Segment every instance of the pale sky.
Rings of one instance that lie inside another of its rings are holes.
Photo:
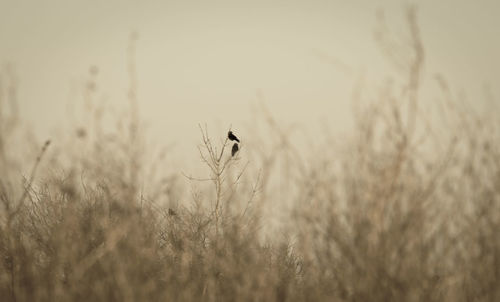
[[[288,123],[315,124],[319,119],[328,121],[341,130],[346,125],[350,112],[349,98],[354,82],[354,74],[365,73],[368,78],[380,79],[387,73],[387,66],[373,38],[377,9],[383,9],[396,28],[403,17],[403,1],[344,0],[276,1],[129,1],[121,0],[105,1],[89,0],[85,1],[51,0],[42,1],[0,0],[0,64],[13,63],[19,83],[19,100],[23,118],[31,123],[41,136],[50,136],[53,131],[67,116],[68,102],[80,100],[71,87],[82,84],[91,65],[98,66],[99,94],[117,107],[127,106],[126,89],[128,82],[126,54],[129,34],[134,31],[139,34],[136,57],[141,115],[149,124],[152,135],[162,142],[174,141],[183,148],[196,142],[198,135],[197,124],[205,122],[225,128],[230,124],[244,134],[250,118],[250,105],[256,101],[258,90],[264,95],[266,104],[278,119]],[[439,71],[447,76],[455,90],[464,89],[470,97],[479,96],[484,84],[489,84],[497,97],[500,92],[500,1],[427,0],[418,2],[422,38],[426,49],[426,72],[429,76]],[[344,69],[321,58],[318,52],[329,55],[354,73],[350,74]]]

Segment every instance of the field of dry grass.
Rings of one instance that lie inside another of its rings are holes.
[[[63,140],[41,143],[27,139],[15,108],[16,90],[7,73],[2,74],[0,90],[0,301],[470,301],[500,301],[500,205],[500,125],[493,102],[486,113],[458,101],[443,75],[436,77],[433,82],[441,91],[436,104],[422,106],[420,94],[424,51],[413,8],[407,12],[409,43],[400,49],[392,48],[388,30],[380,31],[376,39],[398,69],[400,78],[382,82],[378,95],[367,95],[360,86],[354,95],[356,130],[340,144],[328,137],[305,155],[294,147],[294,136],[264,111],[260,127],[278,139],[274,146],[255,136],[260,148],[254,150],[249,142],[233,158],[224,133],[213,134],[201,124],[200,156],[208,172],[204,175],[183,175],[165,165],[161,155],[149,150],[142,138],[140,119],[134,114],[120,118],[116,130],[102,130],[99,108],[88,108],[84,126],[69,127]],[[288,204],[278,233],[267,229],[270,204]],[[92,98],[93,88],[91,74],[84,90],[84,99]],[[134,105],[135,89],[131,84],[130,101]]]

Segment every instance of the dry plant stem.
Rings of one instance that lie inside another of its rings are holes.
[[[3,189],[1,198],[4,204],[7,214],[6,232],[8,234],[12,232],[12,226],[13,220],[19,212],[23,205],[26,198],[30,193],[30,190],[36,174],[38,167],[45,152],[51,141],[47,140],[43,146],[33,166],[29,177],[26,181],[26,183],[23,188],[23,192],[21,196],[15,205],[12,205],[16,208],[12,208],[7,196],[4,196],[5,192]],[[16,275],[16,266],[18,265],[16,257],[16,246],[18,246],[18,238],[10,237],[6,244],[8,244],[7,249],[8,252],[7,257],[10,264],[6,267],[10,272],[10,279],[11,283],[10,288],[12,300],[16,302],[16,289],[15,285]]]
[[[408,85],[409,91],[408,123],[408,127],[407,131],[408,135],[408,140],[410,142],[415,129],[418,107],[418,95],[422,68],[424,63],[424,49],[421,40],[420,33],[417,21],[416,10],[416,6],[410,6],[407,10],[407,18],[411,36],[411,46],[414,52],[413,55],[414,56],[413,60],[410,64],[409,81]]]
[[[406,8],[406,18],[410,33],[410,40],[409,44],[411,56],[408,63],[408,67],[402,69],[407,72],[408,82],[405,90],[408,96],[408,110],[406,124],[404,128],[399,107],[398,100],[389,96],[389,104],[392,108],[394,123],[394,127],[401,140],[397,145],[397,149],[389,175],[390,184],[386,189],[383,195],[385,200],[395,200],[397,190],[395,189],[398,184],[400,175],[409,157],[409,153],[413,143],[413,135],[415,131],[416,123],[418,116],[418,96],[420,88],[420,82],[421,74],[424,62],[424,52],[420,36],[416,15],[416,7],[411,5]],[[381,222],[386,206],[381,206],[374,213],[375,219]],[[386,40],[379,39],[384,49],[390,49],[390,46]],[[404,55],[400,53],[392,53],[389,55],[396,63],[398,54]],[[391,123],[386,117],[386,121],[389,125]]]
[[[18,212],[27,196],[29,193],[29,189],[30,189],[35,177],[36,173],[37,170],[43,156],[46,151],[47,148],[50,144],[50,140],[47,140],[42,148],[41,152],[39,154],[36,159],[34,166],[32,168],[29,179],[28,179],[24,188],[23,193],[20,198],[16,205],[16,209],[12,214],[14,215]]]
[[[218,237],[222,203],[221,205],[223,194],[223,186],[225,179],[223,174],[231,161],[232,158],[222,161],[225,149],[228,147],[228,138],[226,137],[222,145],[220,152],[218,152],[217,147],[213,145],[208,135],[208,130],[205,124],[204,130],[200,124],[199,126],[202,137],[203,145],[199,147],[199,152],[203,162],[209,167],[212,173],[211,181],[215,184],[215,203],[213,213],[215,221],[216,234]],[[207,154],[202,150],[204,149]]]
[[[229,202],[232,198],[234,194],[235,190],[235,188],[238,184],[245,171],[248,166],[249,162],[248,161],[238,174],[235,179],[231,184],[231,186],[221,195],[223,195],[228,192],[226,191],[231,191],[231,194],[228,196],[227,201]]]
[[[252,186],[252,190],[250,194],[250,196],[246,204],[245,208],[241,214],[240,213],[240,218],[244,218],[255,197],[257,195],[259,183],[260,183],[261,175],[261,171],[259,171],[255,184],[255,185]]]
[[[127,68],[129,79],[129,86],[127,95],[130,106],[130,119],[128,122],[128,140],[127,148],[129,165],[128,167],[129,179],[128,183],[129,191],[129,201],[132,202],[136,197],[139,191],[138,182],[140,175],[140,166],[141,156],[140,151],[141,143],[139,133],[140,127],[139,118],[138,93],[138,84],[135,58],[136,54],[136,46],[138,38],[138,34],[135,32],[131,32],[129,38],[129,43],[127,51]]]

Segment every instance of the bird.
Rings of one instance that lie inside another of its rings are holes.
[[[233,131],[229,131],[228,134],[228,139],[230,139],[232,141],[237,141],[239,144],[240,140],[231,132]]]
[[[234,143],[232,147],[231,153],[232,155],[233,158],[234,156],[239,150],[239,148],[238,143]]]
[[[176,216],[177,214],[173,209],[169,208],[168,211],[169,216]]]

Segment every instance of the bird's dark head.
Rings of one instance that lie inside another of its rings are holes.
[[[228,134],[228,139],[232,141],[235,141],[240,142],[240,140],[231,132],[233,131],[229,131]]]

